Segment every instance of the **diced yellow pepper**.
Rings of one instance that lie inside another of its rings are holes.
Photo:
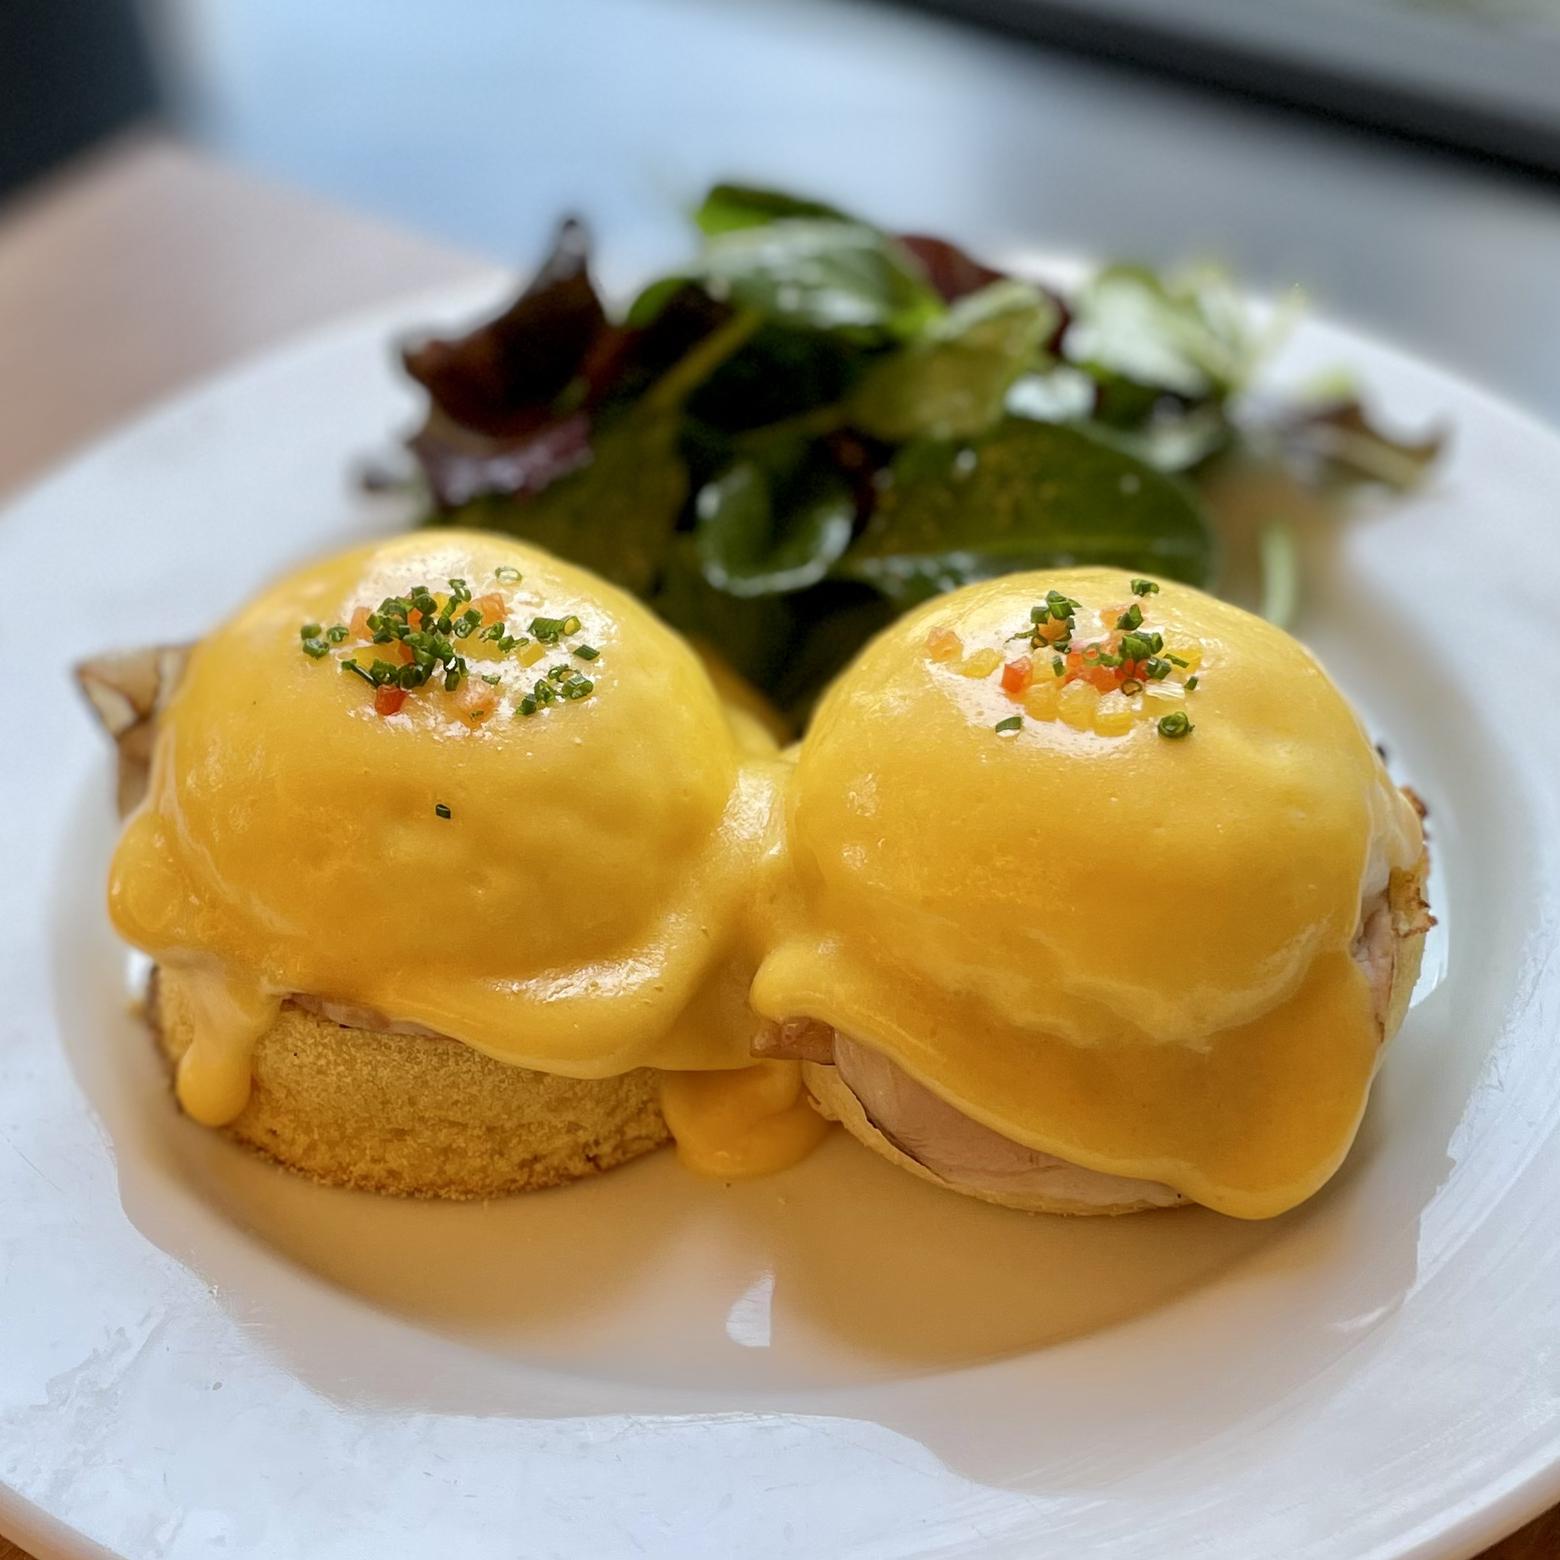
[[[1091,684],[1079,681],[1064,685],[1058,700],[1058,716],[1066,725],[1081,731],[1092,729],[1096,711],[1100,701],[1099,690]]]
[[[1025,711],[1034,719],[1040,721],[1052,721],[1057,715],[1060,683],[1049,675],[1041,675],[1026,691],[1022,700]]]
[[[981,649],[973,652],[962,660],[954,669],[961,675],[973,678],[982,678],[987,676],[1001,664],[1001,653],[993,649]]]
[[[532,640],[516,650],[516,658],[522,666],[529,667],[533,665],[545,655],[545,648],[539,641]]]
[[[926,647],[928,656],[932,661],[942,663],[953,661],[962,654],[962,641],[955,631],[945,625],[933,629],[927,634]]]
[[[1131,729],[1135,721],[1137,713],[1128,697],[1118,692],[1111,692],[1100,697],[1094,716],[1093,727],[1097,734],[1108,736],[1123,735]]]
[[[1185,707],[1185,691],[1181,685],[1167,680],[1163,682],[1151,682],[1146,685],[1142,697],[1146,714],[1156,719],[1171,710]]]

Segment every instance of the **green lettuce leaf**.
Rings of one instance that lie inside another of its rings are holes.
[[[788,219],[815,218],[846,222],[854,220],[839,210],[827,204],[759,187],[723,182],[712,187],[695,213],[695,223],[702,232],[711,236]]]
[[[1039,289],[1017,281],[1001,279],[957,301],[915,341],[893,354],[875,361],[855,389],[847,407],[852,424],[873,436],[893,443],[918,437],[944,438],[970,436],[984,431],[1000,417],[1008,390],[1024,371],[1034,368],[1059,319],[1057,305]]]
[[[703,253],[698,275],[713,297],[756,312],[770,320],[825,331],[846,331],[891,339],[910,339],[942,314],[944,306],[915,261],[890,238],[868,227],[840,220],[792,218],[726,231],[711,238]]]
[[[1106,267],[1082,287],[1072,302],[1073,318],[1063,343],[1067,359],[1094,372],[1102,383],[1102,401],[1113,397],[1125,404],[1114,416],[1102,405],[1101,415],[1118,424],[1133,419],[1129,406],[1134,390],[1150,394],[1138,398],[1145,413],[1155,393],[1168,393],[1190,401],[1224,398],[1247,383],[1261,347],[1246,321],[1240,300],[1220,273],[1204,271],[1171,278],[1132,264]]]

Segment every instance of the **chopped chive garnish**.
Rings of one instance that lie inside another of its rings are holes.
[[[521,571],[511,566],[500,566],[494,570],[494,577],[498,580],[505,583],[517,583],[521,581],[522,577]]]
[[[1141,608],[1134,602],[1129,606],[1128,610],[1118,617],[1116,627],[1122,630],[1134,630],[1141,626],[1143,619]]]
[[[1030,618],[1032,623],[1038,625],[1043,624],[1048,621],[1050,614],[1049,608],[1042,604],[1031,608]]]
[[[1173,664],[1184,669],[1188,664],[1186,660],[1173,654],[1169,654],[1166,658]]]
[[[437,816],[443,819],[448,819],[452,818],[452,811],[447,805],[441,802],[436,804],[434,809]]]
[[[1184,711],[1174,711],[1160,718],[1157,724],[1158,733],[1165,738],[1177,739],[1185,737],[1195,729]]]
[[[1132,696],[1142,692],[1144,685],[1141,681],[1130,677],[1122,682],[1120,690],[1123,695]]]
[[[1144,670],[1148,678],[1157,681],[1162,680],[1169,674],[1170,668],[1168,661],[1157,658],[1150,658],[1145,664]]]
[[[1023,718],[1017,714],[998,721],[994,727],[994,731],[999,734],[1012,734],[1020,730],[1023,724]]]
[[[1147,579],[1135,579],[1130,580],[1130,586],[1133,593],[1140,597],[1159,592],[1159,585]]]
[[[387,687],[411,690],[439,679],[447,692],[454,693],[468,676],[477,675],[490,687],[503,681],[499,673],[473,673],[459,649],[467,638],[494,644],[503,654],[532,642],[528,636],[510,634],[502,621],[483,628],[481,610],[471,605],[472,591],[465,578],[450,577],[448,595],[440,599],[425,585],[415,585],[403,596],[386,596],[375,612],[366,614],[366,624],[375,645],[398,645],[398,661],[376,658],[366,665],[355,659],[342,660],[343,668],[377,689]],[[594,691],[594,685],[566,662],[552,670],[521,703],[516,713],[534,713],[539,706],[561,698],[580,699]],[[326,630],[316,622],[300,626],[300,646],[311,658],[323,658],[331,647],[351,637],[351,629],[339,623]],[[581,627],[579,616],[533,619],[532,634],[549,645]],[[601,654],[594,645],[580,645],[572,653],[590,662]],[[496,576],[512,583],[522,578],[518,569],[496,569]]]
[[[1195,675],[1186,679],[1185,687],[1189,691],[1195,690],[1200,679]]]
[[[1054,655],[1052,659],[1052,665],[1055,676],[1062,677],[1065,667],[1065,663],[1062,655]]]

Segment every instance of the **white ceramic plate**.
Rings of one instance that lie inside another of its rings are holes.
[[[1286,374],[1350,363],[1405,423],[1450,419],[1456,444],[1432,491],[1307,541],[1310,593],[1301,626],[1431,804],[1438,914],[1424,982],[1347,1167],[1298,1213],[1258,1226],[1195,1211],[1119,1221],[1035,1220],[942,1194],[838,1139],[788,1176],[726,1188],[685,1177],[665,1153],[574,1189],[483,1206],[411,1205],[314,1188],[177,1117],[148,1039],[127,1011],[127,959],[108,932],[100,889],[111,838],[109,753],[67,681],[70,663],[91,650],[195,635],[286,563],[405,519],[351,491],[348,464],[411,414],[386,350],[397,328],[466,317],[492,290],[444,296],[352,322],[177,401],[85,456],[0,518],[5,660],[0,1002],[0,1529],[54,1557],[362,1557],[975,1555],[1051,1560],[1376,1560],[1467,1556],[1560,1496],[1560,730],[1554,595],[1560,584],[1560,440],[1509,407],[1413,359],[1336,328],[1305,326],[1282,362]]]

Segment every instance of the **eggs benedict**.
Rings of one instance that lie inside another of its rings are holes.
[[[992,1202],[1063,1213],[1121,1213],[1195,1202],[1240,1218],[1269,1218],[1304,1201],[1334,1173],[1354,1138],[1384,1043],[1403,1021],[1430,919],[1423,900],[1426,860],[1417,805],[1393,784],[1356,716],[1310,653],[1274,626],[1188,587],[1096,568],[1008,576],[933,599],[880,634],[826,695],[799,750],[786,811],[794,900],[756,973],[752,1006],[769,1022],[759,1053],[800,1059],[817,1103],[869,1147],[923,1178]]]
[[[192,650],[170,694],[158,689],[146,797],[128,821],[111,866],[108,899],[115,928],[157,962],[151,1009],[184,1112],[325,1181],[420,1195],[481,1196],[553,1184],[618,1164],[668,1140],[659,1094],[662,1071],[752,1072],[747,988],[756,957],[747,896],[776,815],[773,744],[751,712],[729,712],[694,652],[636,601],[587,572],[500,537],[452,530],[412,535],[324,560],[280,580]],[[820,1130],[787,1069],[769,1064],[759,1085],[708,1085],[684,1112],[690,1142],[735,1174],[771,1167],[808,1148]],[[743,1159],[738,1139],[757,1120],[766,1124],[758,1164]],[[145,734],[127,705],[120,723]]]

